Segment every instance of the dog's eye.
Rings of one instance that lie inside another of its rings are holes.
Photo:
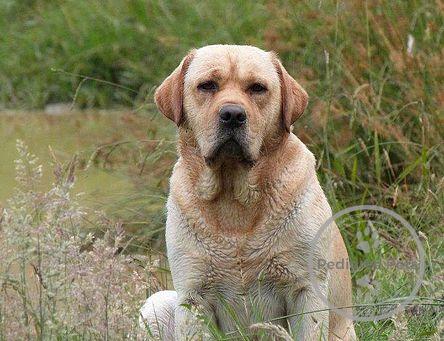
[[[266,91],[268,89],[265,86],[259,83],[254,83],[249,87],[249,91],[251,91],[253,93],[262,93]]]
[[[212,81],[207,81],[202,83],[201,82],[198,86],[198,89],[202,91],[209,92],[214,92],[218,90],[218,86],[216,82]]]

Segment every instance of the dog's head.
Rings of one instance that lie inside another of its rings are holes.
[[[305,91],[285,70],[275,54],[250,46],[222,45],[212,45],[191,51],[182,61],[178,68],[160,85],[155,94],[155,101],[161,112],[181,127],[192,133],[202,155],[209,166],[216,166],[224,162],[239,162],[251,165],[258,159],[262,150],[272,145],[274,141],[280,141],[282,136],[289,133],[293,123],[303,112],[307,104],[308,97]]]

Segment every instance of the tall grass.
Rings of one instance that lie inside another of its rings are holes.
[[[20,140],[18,144],[19,158],[16,163],[18,187],[1,216],[0,227],[0,238],[2,246],[0,252],[0,340],[25,339],[37,339],[41,340],[60,339],[97,338],[104,339],[139,338],[146,334],[138,325],[138,310],[145,298],[147,288],[153,284],[145,267],[149,263],[147,258],[143,267],[139,266],[135,259],[125,254],[127,244],[123,237],[123,230],[119,224],[115,225],[100,214],[83,209],[72,192],[74,181],[75,160],[64,166],[60,164],[55,165],[56,181],[48,192],[40,192],[36,190],[42,175],[42,169],[37,160]],[[101,238],[96,238],[91,231],[100,226],[108,232]]]

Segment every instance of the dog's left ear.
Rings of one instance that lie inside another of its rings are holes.
[[[291,126],[303,113],[308,103],[308,96],[306,92],[299,83],[294,80],[285,69],[275,54],[272,58],[279,76],[281,85],[281,107],[283,122],[283,124],[287,132],[290,132]]]
[[[166,117],[173,121],[179,126],[183,118],[183,103],[184,81],[185,75],[194,56],[194,49],[184,57],[180,64],[162,83],[157,89],[154,96],[157,107]]]

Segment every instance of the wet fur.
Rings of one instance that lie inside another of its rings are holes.
[[[315,171],[315,157],[291,131],[291,126],[304,110],[308,100],[306,92],[285,70],[275,55],[250,46],[215,45],[192,51],[156,91],[156,101],[160,110],[178,125],[179,134],[178,147],[179,157],[171,177],[166,232],[167,249],[177,300],[175,310],[169,313],[174,319],[174,332],[177,340],[196,337],[201,331],[192,313],[180,304],[188,304],[202,310],[208,316],[225,332],[236,330],[233,319],[224,307],[226,303],[233,308],[242,323],[247,326],[259,321],[277,318],[281,316],[326,308],[324,303],[315,292],[307,271],[307,259],[309,252],[313,252],[315,261],[321,257],[328,260],[349,259],[339,229],[334,225],[323,235],[317,248],[311,251],[310,242],[320,227],[331,215],[331,210],[317,179]],[[217,124],[217,113],[222,104],[234,102],[246,108],[248,125],[242,146],[244,155],[248,155],[248,163],[222,157],[208,164],[208,158],[220,142]],[[350,340],[356,339],[352,322],[336,314],[323,311],[282,320],[275,322],[291,329],[297,339],[308,340],[321,338]],[[317,281],[323,292],[337,306],[351,306],[351,283],[349,270],[321,271],[317,271]],[[212,76],[220,81],[221,87],[218,93],[206,97],[197,91],[197,83]],[[262,97],[249,95],[245,90],[248,84],[258,79],[267,84],[268,93]],[[155,308],[163,298],[158,294],[156,299],[148,299],[146,306]]]

